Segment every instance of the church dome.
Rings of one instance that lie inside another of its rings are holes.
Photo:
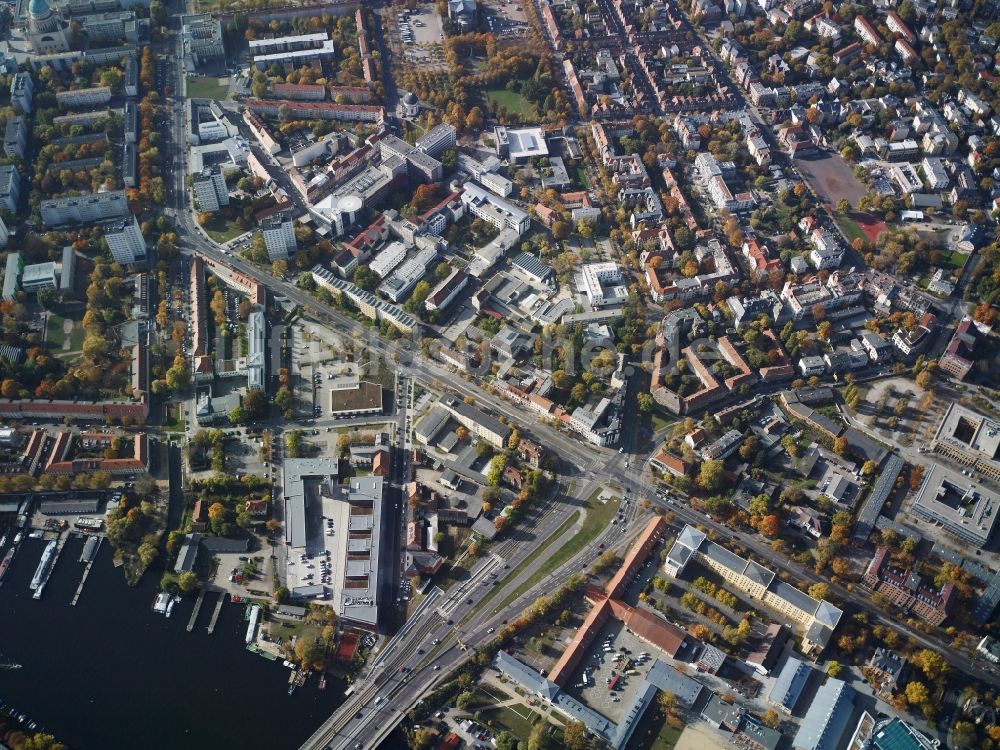
[[[46,0],[31,0],[28,8],[30,16],[39,17],[47,16],[50,12],[50,8]]]
[[[418,104],[418,100],[413,92],[408,92],[403,99],[404,104],[412,106]],[[39,2],[44,2],[44,0],[32,0],[32,3]]]

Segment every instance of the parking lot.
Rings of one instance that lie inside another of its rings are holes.
[[[624,708],[630,704],[642,681],[642,677],[657,657],[654,648],[626,630],[622,622],[612,618],[595,638],[565,689],[569,692],[612,721],[618,723],[622,719]]]
[[[428,70],[447,70],[447,65],[444,58],[442,45],[444,38],[442,19],[431,5],[414,11],[386,12],[383,16],[388,39],[397,52],[401,52],[408,61]]]
[[[491,31],[499,37],[515,37],[523,35],[527,25],[527,18],[524,11],[523,4],[532,0],[490,0],[482,4],[484,17]]]

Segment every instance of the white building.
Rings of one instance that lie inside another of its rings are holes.
[[[229,204],[229,191],[222,171],[217,167],[202,172],[194,176],[192,186],[199,210],[207,212],[214,212]]]
[[[125,266],[146,260],[147,247],[138,222],[135,216],[103,226],[104,236],[115,261]]]
[[[813,247],[809,255],[810,260],[818,270],[839,268],[843,260],[844,249],[838,240],[826,228],[817,228],[812,231],[810,237]]]
[[[56,93],[56,100],[59,108],[91,108],[108,103],[111,99],[112,93],[111,88],[107,86],[99,86],[90,88],[61,91]]]
[[[821,375],[825,373],[826,369],[826,363],[822,356],[808,356],[800,359],[799,364],[800,371],[804,377],[809,377],[815,375]]]
[[[181,17],[183,47],[185,58],[185,66],[188,72],[194,72],[195,68],[207,61],[225,57],[225,51],[221,23],[210,14],[200,14],[196,15],[185,15]]]
[[[24,291],[31,293],[44,289],[56,289],[58,286],[56,271],[56,264],[52,262],[47,262],[24,266],[24,268],[21,280],[21,286]]]
[[[618,264],[613,262],[591,263],[582,268],[583,282],[583,289],[592,308],[623,302],[622,294],[617,290],[622,289],[617,285],[624,280],[624,272]],[[615,291],[609,293],[607,287],[609,287]]]
[[[416,148],[429,156],[434,157],[446,150],[455,146],[457,141],[457,132],[454,126],[444,123],[434,127],[415,142]]]
[[[266,327],[266,319],[262,306],[256,305],[248,315],[246,330],[248,343],[247,366],[248,388],[262,390],[266,390],[267,382]]]
[[[496,195],[492,194],[475,183],[469,182],[465,184],[461,199],[472,214],[488,222],[500,230],[507,229],[515,231],[520,236],[530,229],[530,217],[526,212]]]
[[[11,98],[11,102],[17,112],[27,114],[32,111],[33,91],[33,82],[30,73],[24,72],[18,72],[13,75],[10,90]]]
[[[373,258],[369,264],[369,269],[377,275],[380,279],[384,279],[402,262],[406,255],[406,247],[402,242],[394,241],[389,244]]]
[[[107,192],[41,201],[40,208],[42,220],[47,226],[54,227],[72,224],[84,224],[125,217],[129,215],[128,202],[124,191],[105,191]]]
[[[297,242],[291,217],[285,214],[279,214],[264,219],[260,222],[260,226],[270,260],[286,259],[297,250]]]
[[[377,291],[395,303],[399,303],[407,297],[413,288],[427,272],[427,267],[438,257],[435,248],[427,247],[418,252],[414,257],[404,262],[379,286]]]

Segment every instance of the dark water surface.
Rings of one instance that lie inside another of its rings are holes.
[[[244,605],[226,602],[212,636],[206,630],[219,595],[207,594],[192,633],[185,630],[196,602],[192,597],[176,605],[169,620],[151,610],[161,573],[151,570],[135,589],[125,585],[123,571],[113,568],[111,546],[104,542],[76,607],[69,606],[85,567],[78,560],[84,541],[72,537],[62,552],[41,600],[34,600],[28,585],[46,544],[40,540],[26,539],[0,587],[0,654],[24,666],[17,670],[0,670],[0,697],[76,750],[160,749],[213,750],[228,748],[296,749],[343,701],[343,685],[331,678],[325,691],[320,691],[314,678],[289,697],[287,693],[288,669],[245,650]]]

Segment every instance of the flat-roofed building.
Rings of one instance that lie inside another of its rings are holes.
[[[457,132],[455,127],[447,123],[443,123],[433,127],[417,140],[414,144],[416,148],[429,156],[434,157],[446,150],[455,146],[457,138]]]
[[[974,411],[958,403],[952,403],[948,407],[934,438],[932,445],[933,451],[977,472],[995,482],[1000,482],[1000,421]]]
[[[192,177],[192,188],[200,210],[206,212],[214,212],[229,204],[229,192],[223,171],[217,167],[202,171]]]
[[[196,67],[205,63],[225,57],[225,50],[221,23],[210,14],[185,15],[181,16],[183,49],[185,57],[185,66],[189,72],[193,73]]]
[[[987,544],[995,529],[1000,511],[1000,495],[982,486],[975,480],[937,464],[931,464],[925,467],[924,477],[911,506],[910,512],[923,519],[939,525],[946,531],[964,542],[981,548]]]
[[[264,310],[258,305],[253,308],[248,316],[246,329],[248,350],[246,364],[248,384],[249,389],[267,390],[268,364],[266,347],[267,327]]]
[[[854,710],[855,690],[844,681],[828,677],[826,682],[819,688],[806,713],[792,742],[792,747],[796,750],[836,750],[840,745],[844,737]]]
[[[0,168],[0,207],[5,208],[13,214],[18,214],[18,205],[20,194],[20,188],[21,178],[17,168],[13,165],[2,165]]]
[[[499,125],[494,128],[494,139],[498,156],[508,159],[512,162],[521,162],[534,157],[547,156],[549,152],[543,131],[538,127],[519,128],[515,129]]]
[[[4,150],[5,155],[20,159],[24,159],[24,152],[27,142],[27,125],[24,117],[20,116],[15,116],[8,119],[5,127]]]
[[[99,86],[82,89],[72,89],[56,93],[56,100],[59,107],[69,109],[75,108],[94,107],[108,103],[111,99],[112,92],[109,86]]]
[[[516,232],[519,236],[527,232],[530,227],[530,216],[523,210],[472,182],[466,182],[461,198],[466,207],[476,216],[481,218],[500,230],[509,229]]]
[[[127,217],[129,213],[128,201],[124,191],[108,191],[89,195],[43,200],[40,205],[41,218],[48,227],[56,227],[77,224],[87,224],[114,219]]]
[[[103,233],[113,257],[119,264],[128,265],[145,261],[147,253],[147,246],[142,234],[140,226],[136,217],[131,217],[103,225]]]
[[[297,250],[297,241],[291,216],[285,212],[264,218],[260,222],[260,226],[270,260],[286,259]]]
[[[53,262],[45,262],[25,266],[21,278],[21,285],[24,291],[31,293],[39,291],[43,289],[58,289],[58,279],[56,271],[56,264]]]

